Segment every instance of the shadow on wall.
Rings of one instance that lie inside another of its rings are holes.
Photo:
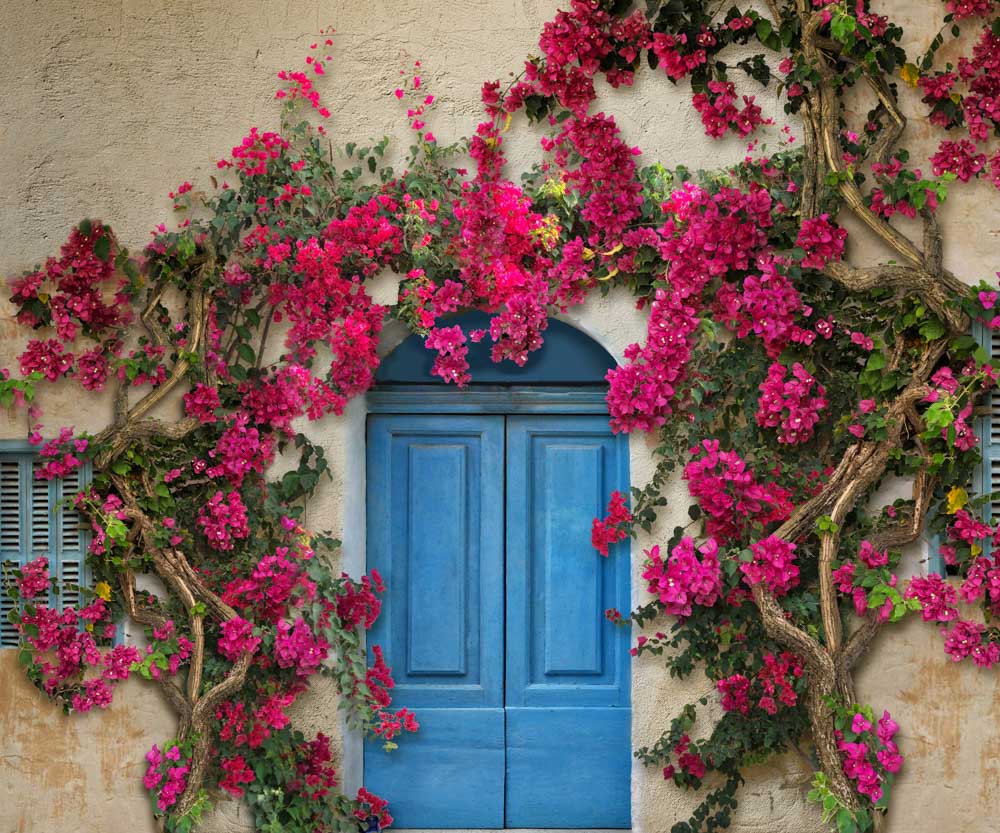
[[[13,649],[0,650],[0,832],[5,833],[140,833],[154,829],[149,799],[141,784],[145,768],[144,754],[154,743],[163,744],[176,722],[155,688],[140,680],[128,680],[116,689],[115,701],[107,711],[67,715],[40,695],[27,679]]]

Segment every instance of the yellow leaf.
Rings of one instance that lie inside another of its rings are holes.
[[[603,255],[608,256],[614,255],[619,251],[623,249],[623,243],[619,243],[611,249],[603,253]]]
[[[584,247],[582,255],[582,260],[586,261],[592,260],[595,255],[594,251],[587,247]]]
[[[605,281],[609,280],[613,277],[619,273],[619,268],[612,269],[606,276],[604,276],[597,279],[601,281]]]
[[[982,552],[982,548],[978,545],[972,544],[970,548],[971,554],[973,556],[977,556]]]
[[[954,104],[960,104],[963,100],[962,96],[958,93],[954,92],[950,94],[950,98]]]
[[[968,503],[968,494],[963,488],[956,486],[951,489],[947,495],[947,506],[946,513],[950,515],[954,514]]]
[[[503,130],[504,133],[509,129],[512,121],[512,114],[507,112],[505,119]]]
[[[106,601],[110,601],[112,591],[110,585],[106,582],[97,582],[95,586],[95,594],[99,597]]]
[[[43,304],[48,303],[49,299],[49,295],[46,293],[39,293],[37,297]]]
[[[920,72],[917,66],[911,63],[906,63],[900,70],[900,76],[904,82],[912,87],[916,87],[920,76]]]

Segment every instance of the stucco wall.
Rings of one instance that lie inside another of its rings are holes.
[[[441,140],[469,133],[478,118],[478,89],[483,80],[505,76],[535,49],[538,33],[558,4],[552,0],[252,0],[124,0],[119,3],[0,0],[4,54],[0,77],[0,274],[16,273],[52,252],[75,222],[86,215],[107,219],[127,245],[138,248],[169,211],[166,192],[185,179],[202,180],[214,169],[213,161],[241,138],[249,126],[274,127],[277,113],[271,102],[275,71],[298,62],[310,38],[324,25],[336,27],[336,60],[326,93],[335,113],[331,134],[335,142],[402,132],[402,114],[392,93],[399,70],[421,58],[425,82],[441,101],[431,125]],[[109,713],[68,719],[38,699],[20,676],[12,651],[0,653],[0,833],[153,830],[140,782],[142,753],[174,731],[165,708],[148,688],[130,682]],[[893,802],[891,830],[972,833],[995,829],[989,800],[1000,787],[997,677],[948,662],[935,631],[914,621],[896,629],[861,672],[863,698],[899,717],[907,762]],[[604,91],[602,103],[650,161],[710,168],[741,157],[745,145],[737,140],[708,143],[682,88],[644,69],[634,90]],[[356,401],[345,417],[311,429],[326,448],[336,479],[310,506],[308,522],[341,532],[344,567],[356,573],[364,568],[364,402]],[[804,806],[802,785],[809,775],[796,757],[756,772],[742,796],[735,832],[817,830],[814,810]],[[972,282],[996,272],[995,237],[1000,231],[999,200],[987,186],[968,187],[943,213],[952,241],[946,254],[949,267]],[[672,682],[652,658],[634,664],[633,703],[635,745],[653,741],[679,705],[709,690],[706,681]],[[620,358],[627,343],[643,338],[644,321],[625,295],[613,293],[565,316]],[[633,772],[634,829],[658,833],[685,816],[694,801],[637,765]],[[301,700],[295,717],[304,730],[321,729],[335,737],[347,785],[358,783],[360,754],[356,739],[343,737],[332,692],[320,688]],[[73,393],[43,395],[47,424],[97,428],[107,416],[107,401]],[[939,3],[895,1],[884,5],[906,24],[919,50],[934,36]],[[536,137],[518,121],[507,136],[513,168],[537,157]],[[11,364],[23,341],[4,306],[0,312],[0,367]],[[246,810],[226,801],[209,828],[218,831],[245,830]],[[633,480],[644,484],[652,466],[645,438],[631,438]],[[0,417],[0,438],[25,437],[26,420]],[[684,512],[683,492],[676,489],[677,503],[660,527],[668,531]],[[927,124],[916,118],[910,130],[914,150],[927,141]],[[384,275],[377,289],[382,300],[393,300],[394,279]],[[783,123],[779,108],[765,99],[765,113]],[[639,540],[632,557],[637,566],[649,541]]]

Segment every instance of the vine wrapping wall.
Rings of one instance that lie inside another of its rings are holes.
[[[391,95],[399,69],[419,58],[442,103],[432,126],[439,137],[469,133],[478,117],[480,81],[517,68],[558,4],[524,3],[428,3],[207,4],[123,4],[86,15],[71,4],[51,4],[11,16],[10,55],[0,72],[9,94],[0,105],[0,145],[11,150],[0,163],[0,216],[4,228],[0,270],[11,274],[49,254],[80,216],[91,215],[113,221],[120,239],[137,247],[168,210],[166,195],[180,180],[211,172],[213,154],[233,146],[251,122],[266,127],[274,122],[273,73],[298,60],[303,33],[330,22],[339,32],[327,99],[334,109],[334,140],[402,133],[399,105]],[[160,712],[151,691],[135,699],[132,683],[111,711],[65,722],[27,686],[12,655],[0,655],[0,824],[17,829],[134,829],[134,818],[149,818],[139,781],[144,763],[113,756],[114,748],[145,749],[166,732],[155,727]],[[985,707],[996,702],[995,677],[949,663],[933,630],[910,620],[859,676],[863,699],[912,716],[902,730],[908,763],[897,785],[891,829],[981,830],[981,808],[1000,777],[989,757],[998,740]],[[674,88],[660,75],[643,70],[633,90],[603,91],[602,105],[617,116],[628,142],[642,147],[645,160],[709,167],[743,156],[743,141],[708,144],[684,88]],[[355,402],[346,420],[322,424],[311,437],[326,448],[341,489],[328,488],[309,505],[309,516],[343,532],[345,557],[360,566],[364,531],[350,524],[362,489],[357,455],[362,406]],[[1000,218],[988,184],[967,185],[942,212],[947,239],[946,264],[955,274],[979,277],[995,272],[994,249]],[[803,768],[794,758],[759,774],[743,797],[736,828],[750,831],[812,823],[812,810],[802,803]],[[646,658],[634,664],[634,745],[655,741],[665,718],[708,682],[667,683],[659,662]],[[625,293],[591,301],[565,316],[606,345],[619,359],[628,342],[643,340],[645,325]],[[683,816],[691,799],[636,764],[632,811],[636,830],[657,831]],[[300,723],[343,738],[332,698],[318,690],[298,706]],[[107,410],[80,414],[73,393],[64,398],[52,388],[42,402],[53,420],[66,413],[77,428],[97,430],[107,421]],[[924,17],[901,0],[884,5],[914,40],[930,41],[938,15]],[[535,133],[511,131],[514,168],[536,157]],[[633,437],[633,481],[641,486],[649,474],[649,453],[642,435]],[[0,324],[5,358],[20,352],[24,335],[7,315]],[[910,148],[933,152],[918,107],[913,106]],[[655,534],[632,545],[637,575],[643,549],[680,519],[663,517]],[[227,807],[210,825],[238,830],[240,822]],[[22,421],[2,422],[2,437],[25,437]],[[49,744],[66,751],[67,765],[53,769]],[[765,114],[784,123],[780,108],[765,100]],[[40,783],[52,801],[35,802]],[[380,281],[388,296],[395,291],[389,276]],[[955,807],[951,795],[966,795],[968,804]]]

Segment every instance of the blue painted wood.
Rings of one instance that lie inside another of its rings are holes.
[[[503,827],[504,765],[503,659],[503,545],[504,453],[503,416],[466,416],[382,415],[370,417],[368,428],[368,566],[379,570],[387,584],[382,613],[369,636],[369,646],[381,645],[396,682],[393,706],[413,708],[422,727],[417,735],[404,738],[397,749],[387,752],[378,740],[365,743],[365,784],[375,792],[390,796],[396,827]]]
[[[550,318],[548,327],[543,333],[544,342],[541,348],[531,353],[526,364],[522,368],[509,361],[494,363],[491,358],[492,342],[488,334],[478,344],[470,341],[468,357],[473,385],[506,383],[519,385],[572,384],[604,384],[607,371],[616,365],[612,356],[594,340],[562,321]],[[412,334],[383,360],[376,373],[376,383],[381,384],[430,384],[444,386],[446,382],[430,373],[436,354],[424,347],[425,337]],[[482,312],[472,311],[446,319],[445,326],[460,325],[467,336],[473,330],[489,330],[490,316]]]
[[[582,387],[564,388],[540,386],[536,387],[484,386],[477,388],[434,387],[429,385],[384,385],[367,392],[366,403],[369,413],[421,413],[434,414],[457,413],[482,414],[579,413],[601,415],[607,415],[606,387]]]
[[[630,729],[628,632],[607,623],[602,614],[607,607],[629,608],[629,561],[626,547],[620,546],[605,560],[592,549],[589,533],[591,518],[602,515],[611,490],[628,488],[628,440],[613,435],[604,416],[512,416],[507,418],[507,576],[506,669],[507,741],[505,821],[507,827],[629,827]]]
[[[507,828],[630,828],[630,710],[626,708],[529,708],[507,707],[506,715],[507,796],[505,822]]]

